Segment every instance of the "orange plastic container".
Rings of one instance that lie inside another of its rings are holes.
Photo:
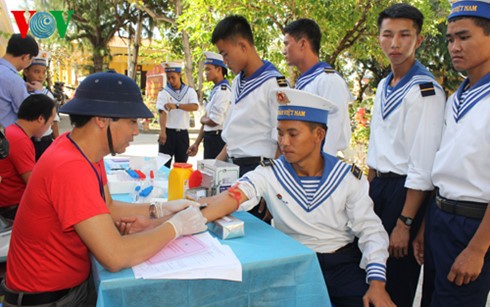
[[[174,200],[183,198],[185,190],[188,188],[188,182],[189,178],[193,171],[192,164],[184,163],[174,163],[169,175],[168,182],[168,200]]]

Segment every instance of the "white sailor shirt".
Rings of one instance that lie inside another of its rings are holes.
[[[167,117],[166,128],[175,129],[189,129],[190,125],[190,112],[178,109],[174,109],[169,111],[165,110],[165,104],[170,103],[188,104],[191,103],[198,105],[198,97],[196,92],[193,88],[186,86],[188,85],[183,84],[179,90],[175,90],[168,84],[164,89],[160,91],[157,97],[156,107],[159,111],[161,110],[167,113]]]
[[[204,131],[215,131],[223,129],[223,124],[226,117],[227,112],[231,102],[231,87],[228,81],[224,79],[213,87],[210,97],[210,101],[205,105],[207,117],[217,124],[217,125],[213,127],[204,125]]]
[[[442,138],[440,148],[436,153],[432,175],[433,184],[439,188],[440,195],[449,199],[461,201],[468,201],[490,203],[490,79],[490,72],[477,83],[466,91],[464,100],[460,103],[462,91],[468,83],[467,79],[462,85],[448,100]]]
[[[392,73],[381,81],[378,87],[373,108],[367,163],[369,167],[384,173],[391,172],[407,176],[405,183],[406,188],[425,191],[433,189],[431,174],[434,157],[440,143],[442,132],[445,104],[445,94],[441,87],[423,65],[417,61],[407,74],[398,83],[388,95],[388,85],[392,78]]]
[[[332,155],[337,155],[338,151],[345,150],[349,145],[351,137],[351,130],[348,106],[354,99],[348,87],[346,82],[331,66],[324,62],[319,62],[299,77],[295,85],[295,88],[324,97],[336,105],[338,109],[337,112],[328,115],[328,130],[323,150]]]
[[[241,204],[240,210],[248,210],[256,204],[261,196],[265,199],[268,208],[273,216],[275,227],[318,253],[331,253],[354,241],[355,236],[359,238],[358,245],[363,254],[360,267],[367,270],[368,278],[377,277],[384,279],[385,264],[388,257],[388,236],[378,216],[374,213],[373,203],[368,194],[368,182],[361,174],[360,170],[345,163],[330,155],[323,153],[325,164],[324,171],[317,189],[312,200],[308,200],[307,194],[293,168],[282,156],[274,161],[273,165],[264,167],[260,166],[243,176],[238,182],[238,188],[243,191],[249,200]]]
[[[277,123],[278,105],[271,91],[281,86],[278,84],[282,82],[287,86],[285,79],[270,62],[264,61],[264,65],[248,78],[243,78],[242,72],[234,78],[232,85],[232,101],[223,128],[222,137],[226,144],[228,156],[235,158],[250,157],[255,157],[259,156],[269,158],[274,158],[276,153],[277,145]]]

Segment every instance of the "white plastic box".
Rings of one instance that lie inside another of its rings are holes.
[[[197,162],[197,169],[202,173],[203,177],[202,181],[201,186],[210,189],[215,189],[215,191],[219,193],[221,188],[226,186],[227,187],[231,186],[239,177],[239,166],[234,164],[214,159],[205,159]]]

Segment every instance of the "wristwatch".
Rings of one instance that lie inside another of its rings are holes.
[[[400,214],[399,218],[405,225],[410,227],[411,226],[413,222],[413,218],[408,217],[401,215]]]
[[[175,104],[177,110],[178,109],[180,108],[180,104],[178,103]]]

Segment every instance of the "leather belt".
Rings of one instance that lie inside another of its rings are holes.
[[[213,131],[204,131],[204,134],[211,135],[217,135],[221,134],[222,130],[215,130]]]
[[[263,161],[268,159],[267,158],[259,157],[252,157],[234,158],[232,157],[230,158],[233,164],[242,165],[250,165],[259,164]]]
[[[392,172],[388,172],[384,173],[377,170],[374,170],[376,175],[376,177],[383,178],[399,178],[406,177],[406,175],[403,175]]]
[[[178,132],[187,132],[187,129],[178,129],[170,128],[166,128],[166,130]]]
[[[4,299],[10,304],[15,305],[19,304],[21,306],[32,306],[52,303],[57,301],[66,295],[72,288],[52,292],[32,293],[15,293],[8,290],[6,291]],[[19,296],[23,295],[22,296],[22,300],[18,302]]]
[[[449,213],[469,218],[478,219],[482,219],[485,214],[486,209],[488,204],[484,203],[465,201],[460,201],[452,200],[444,198],[438,194],[437,194],[435,199],[437,207],[443,211]]]

